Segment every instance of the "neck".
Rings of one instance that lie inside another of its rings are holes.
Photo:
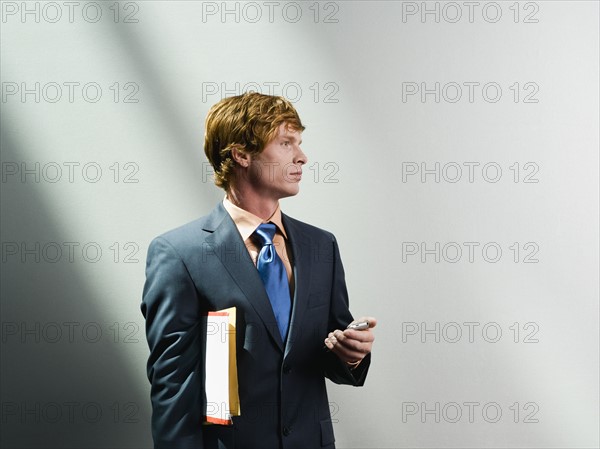
[[[227,199],[233,204],[255,215],[264,220],[266,220],[271,217],[277,208],[279,203],[278,199],[265,197],[253,194],[252,192],[243,193],[231,186],[231,187],[227,193]]]

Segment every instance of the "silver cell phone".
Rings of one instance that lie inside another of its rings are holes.
[[[365,330],[369,328],[369,322],[367,321],[362,321],[360,322],[352,323],[347,326],[347,329],[361,330]]]

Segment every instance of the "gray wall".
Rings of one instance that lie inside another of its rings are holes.
[[[338,447],[598,447],[598,2],[578,2],[278,2],[8,2],[2,2],[1,42],[2,212],[2,432],[2,447],[150,448],[149,387],[145,374],[147,352],[140,306],[146,248],[152,237],[209,211],[223,196],[213,184],[202,150],[205,114],[220,98],[253,89],[287,96],[294,101],[306,126],[303,147],[309,159],[299,197],[283,200],[284,212],[336,233],[341,246],[354,314],[379,317],[373,365],[365,388],[329,386]]]

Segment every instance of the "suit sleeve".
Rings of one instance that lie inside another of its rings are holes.
[[[353,319],[349,309],[349,302],[345,279],[345,275],[336,239],[332,235],[333,255],[333,277],[330,314],[329,323],[329,332],[338,329],[345,329]],[[371,354],[368,354],[354,370],[350,370],[346,363],[341,360],[333,352],[327,351],[325,354],[325,375],[332,381],[339,384],[347,384],[355,386],[362,386],[365,381],[371,359]]]
[[[195,287],[183,262],[172,245],[159,236],[149,246],[146,268],[146,277],[141,308],[146,321],[146,332],[150,353],[147,365],[147,374],[151,384],[152,420],[152,433],[156,449],[176,448],[181,449],[202,448],[202,406],[204,399],[202,389],[200,311],[198,298]]]

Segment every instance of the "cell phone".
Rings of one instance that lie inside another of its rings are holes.
[[[347,326],[347,329],[361,330],[365,330],[369,328],[369,322],[367,321],[362,321],[360,322],[352,323]]]

